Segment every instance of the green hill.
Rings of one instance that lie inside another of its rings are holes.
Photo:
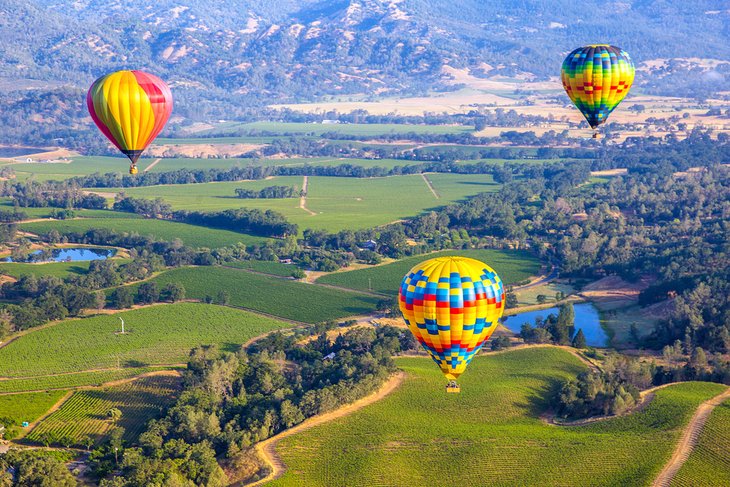
[[[584,486],[591,485],[624,487],[646,485],[669,457],[682,429],[700,403],[723,390],[722,384],[686,383],[660,390],[650,405],[642,412],[581,427],[560,427],[547,424],[539,416],[546,411],[545,397],[558,380],[576,375],[584,366],[570,353],[554,348],[532,348],[477,358],[461,380],[462,392],[458,395],[448,395],[443,392],[444,380],[430,359],[402,358],[397,363],[408,375],[400,388],[384,399],[347,417],[284,439],[277,448],[288,471],[271,486],[296,486],[396,485],[400,486],[445,485],[493,486],[538,485]]]

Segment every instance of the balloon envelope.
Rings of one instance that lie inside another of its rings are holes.
[[[454,380],[459,376],[495,330],[504,308],[504,293],[502,281],[492,268],[478,260],[462,257],[440,257],[425,261],[412,268],[402,281],[399,296],[400,309],[410,330],[440,368],[447,379]]]
[[[582,113],[593,129],[606,121],[609,115],[627,95],[634,79],[635,67],[628,53],[622,49],[614,46],[597,44],[581,47],[571,52],[563,62],[561,75],[563,86],[571,100]]]
[[[117,148],[135,164],[142,153],[162,130],[169,118],[173,107],[172,95],[166,83],[156,76],[140,71],[118,71],[101,77],[92,84],[87,95],[87,104],[91,117],[99,128]]]

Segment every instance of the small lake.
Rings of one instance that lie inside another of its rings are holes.
[[[0,147],[0,157],[10,158],[14,157],[18,157],[31,154],[35,154],[45,152],[48,150],[46,149],[33,148],[25,147]]]
[[[600,325],[600,317],[597,309],[590,303],[581,303],[574,305],[575,320],[574,321],[576,334],[578,329],[582,329],[588,345],[598,347],[606,347],[609,343],[609,337]],[[515,333],[520,333],[522,324],[528,323],[534,327],[536,318],[540,318],[544,319],[551,314],[557,315],[560,310],[556,307],[541,310],[525,312],[503,318],[503,325]]]
[[[29,258],[23,262],[72,262],[83,261],[104,260],[112,257],[117,253],[116,249],[104,248],[96,248],[81,247],[77,248],[60,248],[39,250],[29,254]],[[0,259],[2,262],[14,262],[11,258]]]

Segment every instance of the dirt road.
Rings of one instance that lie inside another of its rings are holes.
[[[308,176],[304,176],[302,186],[302,196],[300,197],[299,208],[311,215],[316,217],[316,213],[312,211],[306,207],[306,196],[308,189]]]
[[[675,450],[670,460],[664,467],[653,483],[652,487],[669,487],[672,480],[692,452],[696,444],[704,426],[712,411],[725,400],[730,399],[730,387],[726,391],[702,403],[698,408],[685,429]]]
[[[405,372],[398,372],[387,381],[378,391],[355,402],[330,412],[310,418],[298,425],[257,444],[256,449],[261,458],[271,466],[271,473],[266,477],[246,486],[251,487],[262,485],[281,476],[285,471],[286,467],[281,458],[276,451],[276,447],[279,441],[284,438],[322,424],[348,415],[382,399],[399,387],[405,377]]]

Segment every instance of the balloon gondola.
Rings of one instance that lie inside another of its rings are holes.
[[[504,308],[504,291],[502,281],[493,269],[484,263],[471,258],[452,256],[431,259],[416,265],[403,278],[399,292],[399,306],[408,328],[438,366],[448,382],[446,388],[447,393],[459,393],[461,388],[456,381],[496,329]]]
[[[165,82],[156,76],[140,71],[128,71],[124,70],[108,74],[97,79],[91,86],[87,94],[87,107],[93,120],[100,130],[130,161],[129,174],[138,174],[137,161],[144,151],[163,129],[169,118],[172,111],[173,103],[171,91]]]
[[[604,123],[612,112],[627,95],[634,81],[635,67],[628,53],[621,48],[605,44],[595,44],[578,48],[571,52],[565,59],[562,65],[561,77],[563,86],[570,99],[585,117],[590,126],[594,131],[593,138],[599,138],[597,127]]]

